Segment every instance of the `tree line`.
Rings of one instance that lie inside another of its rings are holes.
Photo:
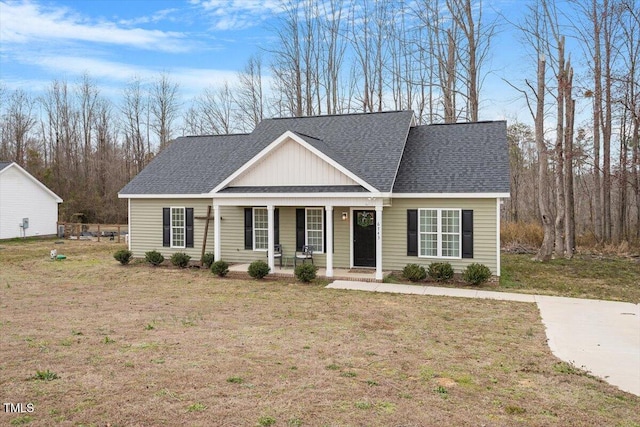
[[[412,109],[419,124],[477,121],[488,102],[482,98],[482,86],[487,76],[496,34],[508,27],[521,36],[513,47],[530,53],[532,72],[519,78],[505,77],[505,85],[510,85],[527,101],[533,125],[510,122],[508,135],[511,165],[511,199],[506,201],[506,220],[541,222],[546,238],[538,257],[572,256],[576,235],[591,234],[597,242],[639,241],[640,214],[639,170],[640,80],[637,61],[640,54],[640,27],[637,0],[569,0],[565,2],[530,0],[519,22],[495,14],[482,2],[467,0],[376,1],[283,1],[282,10],[271,30],[275,42],[250,58],[234,80],[208,88],[191,100],[183,99],[179,85],[165,72],[149,82],[133,75],[117,99],[106,98],[88,72],[75,82],[53,80],[41,97],[22,90],[0,89],[0,158],[18,162],[65,199],[60,218],[100,222],[126,222],[126,203],[117,199],[117,192],[176,136],[250,132],[262,118]],[[590,100],[590,117],[576,124],[576,98]],[[574,74],[574,61],[586,64],[586,71]]]

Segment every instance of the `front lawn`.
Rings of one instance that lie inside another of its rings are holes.
[[[511,302],[329,290],[317,285],[305,285],[286,280],[268,281],[221,279],[202,269],[154,268],[141,263],[122,267],[111,255],[122,246],[107,242],[67,242],[63,245],[46,242],[0,243],[0,383],[3,402],[33,404],[33,412],[0,414],[0,424],[55,425],[227,425],[231,426],[414,425],[506,426],[519,425],[589,425],[640,426],[639,399],[556,359],[549,350],[536,305]],[[64,261],[49,261],[50,248],[68,256]]]
[[[541,263],[532,260],[532,255],[502,254],[502,275],[500,279],[500,290],[508,291],[582,298],[600,299],[640,303],[640,258],[627,258],[611,256],[587,255],[578,255],[571,260],[561,259],[554,259],[547,263]]]

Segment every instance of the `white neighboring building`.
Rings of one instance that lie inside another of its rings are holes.
[[[58,206],[63,200],[15,162],[0,162],[0,239],[35,236],[56,235],[57,231],[58,211]]]

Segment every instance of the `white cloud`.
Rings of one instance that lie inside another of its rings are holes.
[[[132,77],[139,77],[143,83],[151,83],[158,77],[161,72],[168,72],[169,78],[179,84],[181,93],[186,99],[199,94],[207,87],[221,87],[225,81],[232,82],[236,80],[237,71],[200,68],[186,68],[182,67],[167,69],[139,66],[118,62],[80,56],[69,56],[51,55],[31,59],[32,64],[51,71],[60,76],[71,76],[75,78],[86,72],[93,79],[104,82],[108,82],[123,87]]]
[[[40,5],[26,1],[19,2],[9,1],[0,3],[0,40],[3,45],[10,44],[22,44],[46,41],[78,41],[134,47],[147,50],[170,52],[182,52],[190,50],[188,44],[184,42],[185,34],[177,32],[168,32],[157,30],[147,30],[139,28],[123,28],[114,22],[90,22],[65,8],[46,8]]]
[[[137,18],[131,19],[122,19],[117,22],[120,24],[126,26],[133,26],[143,24],[153,23],[157,23],[163,20],[173,20],[170,16],[179,10],[175,8],[166,9],[160,10],[149,16],[142,16]]]
[[[190,3],[203,9],[204,13],[211,19],[213,29],[221,31],[246,29],[260,24],[266,20],[282,12],[283,8],[282,2],[271,0],[191,0]]]

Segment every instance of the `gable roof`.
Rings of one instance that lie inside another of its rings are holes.
[[[408,132],[413,120],[413,111],[398,111],[392,112],[350,114],[293,118],[268,119],[260,122],[252,134],[257,138],[272,141],[288,130],[312,137],[305,140],[381,192],[391,191],[397,170],[404,148]]]
[[[0,161],[0,174],[6,171],[11,167],[15,168],[17,170],[24,176],[35,184],[39,187],[44,191],[58,203],[62,203],[63,199],[61,198],[55,193],[32,175],[18,164],[14,162]]]
[[[266,159],[269,155],[277,153],[279,148],[291,143],[298,147],[313,153],[315,157],[323,163],[338,171],[354,183],[369,189],[369,191],[376,191],[368,183],[344,167],[333,158],[325,154],[326,151],[333,151],[320,139],[289,131],[285,131],[283,134],[257,154],[248,162],[243,165],[230,176],[224,180],[214,188],[212,192],[217,192],[228,186],[234,186],[238,185],[237,180],[250,173],[251,169],[258,167],[261,162]],[[323,147],[325,152],[319,150],[317,146]],[[299,166],[293,164],[292,168]],[[303,173],[303,171],[298,172]]]
[[[407,142],[393,190],[394,193],[508,193],[510,188],[509,163],[505,121],[481,122],[416,126],[410,130]]]
[[[216,188],[220,193],[323,192],[318,187],[300,186],[294,183],[286,187],[256,187],[228,188],[232,176],[255,161],[258,155],[280,139],[287,136],[314,149],[356,178],[363,185],[346,189],[341,186],[334,186],[333,191],[348,192],[368,189],[397,194],[440,193],[509,193],[509,165],[505,121],[428,125],[412,127],[413,111],[354,114],[292,118],[264,119],[251,134],[186,137],[180,137],[155,157],[153,161],[119,192],[120,196],[137,195],[176,195],[193,196],[206,195]]]
[[[251,134],[186,137],[178,138],[154,158],[152,162],[120,191],[120,195],[149,194],[180,194],[191,195],[208,193],[249,161],[257,154],[289,130],[309,144],[378,190],[384,192],[391,191],[413,116],[413,111],[368,113],[292,118],[266,119],[259,123]]]

